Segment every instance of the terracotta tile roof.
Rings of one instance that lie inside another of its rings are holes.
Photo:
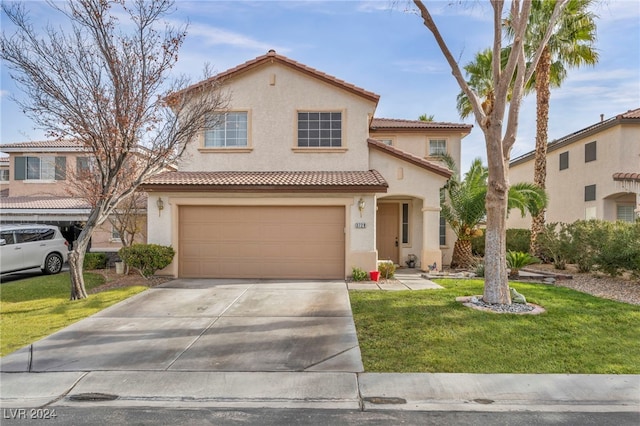
[[[9,162],[9,157],[0,157],[0,165],[4,166],[9,165],[10,161]]]
[[[89,209],[90,207],[86,201],[75,198],[67,197],[35,196],[23,196],[21,197],[8,197],[0,198],[0,209],[44,209],[48,210],[57,209]]]
[[[370,171],[346,171],[342,172],[306,171],[243,172],[167,172],[154,176],[142,184],[141,189],[146,190],[169,190],[178,188],[184,190],[200,191],[205,189],[219,191],[297,192],[344,192],[352,190],[379,192],[386,192],[388,185],[379,172],[372,170]]]
[[[455,129],[467,131],[467,133],[471,131],[473,125],[457,123],[439,122],[433,122],[418,120],[390,119],[388,118],[373,118],[370,125],[370,130],[401,129]]]
[[[640,124],[640,108],[628,111],[584,128],[558,139],[548,142],[547,147],[547,152],[551,152],[571,144],[572,143],[617,125],[624,123],[633,123]],[[526,162],[535,158],[535,149],[510,161],[510,166]]]
[[[369,138],[368,143],[370,147],[377,149],[395,157],[403,160],[418,166],[432,172],[445,177],[448,178],[452,176],[453,172],[444,166],[401,150],[377,140]]]
[[[88,151],[80,142],[69,140],[48,140],[46,141],[32,141],[20,142],[4,144],[0,144],[0,151],[4,152],[45,151]]]
[[[370,100],[376,103],[379,101],[379,95],[364,89],[325,73],[278,54],[274,50],[270,50],[267,54],[263,55],[220,73],[206,80],[197,83],[186,88],[182,91],[188,91],[208,84],[216,80],[222,80],[233,77],[247,71],[260,66],[264,64],[276,62],[316,78]]]
[[[613,174],[613,180],[616,181],[635,181],[640,182],[640,173],[629,173],[619,172]]]
[[[629,110],[625,113],[618,115],[618,117],[630,119],[635,119],[640,118],[640,108],[633,110]]]

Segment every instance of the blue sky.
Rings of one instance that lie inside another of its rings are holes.
[[[433,114],[437,121],[474,123],[472,119],[461,120],[454,106],[459,89],[431,34],[423,25],[411,2],[404,0],[348,1],[178,1],[175,12],[167,18],[175,23],[190,22],[187,38],[174,71],[191,77],[194,82],[200,79],[205,62],[216,71],[223,71],[274,49],[279,53],[380,95],[376,117],[414,119],[423,114]],[[595,5],[594,12],[599,16],[597,49],[600,55],[600,62],[594,67],[571,70],[563,86],[552,91],[549,139],[556,139],[598,122],[602,113],[607,118],[640,106],[640,3],[636,0],[608,0]],[[451,50],[462,65],[468,63],[478,51],[490,46],[492,30],[491,13],[489,3],[481,0],[464,2],[451,1],[427,2]],[[35,128],[11,100],[10,95],[21,96],[3,65],[0,92],[2,129],[0,143],[43,139],[44,132]],[[523,103],[517,142],[512,152],[514,158],[533,149],[535,132],[535,98],[531,95]],[[484,140],[481,130],[476,128],[463,141],[463,173],[474,157],[485,157]],[[36,28],[57,20],[42,2],[27,2]],[[11,30],[3,16],[2,26],[5,31]]]

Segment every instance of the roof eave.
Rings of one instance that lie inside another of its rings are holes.
[[[383,184],[377,185],[344,185],[338,186],[316,185],[220,185],[198,184],[142,184],[139,188],[148,192],[223,192],[246,193],[355,193],[387,193],[388,186]]]

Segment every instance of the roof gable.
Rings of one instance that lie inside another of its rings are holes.
[[[226,79],[234,78],[244,73],[267,64],[277,63],[307,75],[364,98],[377,104],[380,96],[364,89],[325,73],[278,54],[274,50],[270,50],[267,54],[263,55],[220,73],[210,78],[197,83],[188,87],[180,92],[189,91],[207,85],[217,80],[223,81]]]
[[[446,167],[424,159],[396,148],[374,139],[369,138],[367,141],[370,147],[407,162],[444,177],[448,179],[453,175],[453,172]]]

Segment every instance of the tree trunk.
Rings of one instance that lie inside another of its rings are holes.
[[[548,46],[543,49],[542,54],[536,68],[536,79],[535,83],[536,95],[536,111],[537,115],[536,124],[536,140],[534,170],[534,183],[542,189],[546,189],[546,180],[548,125],[550,93],[550,78],[551,56]],[[544,209],[532,218],[531,230],[530,249],[531,254],[538,256],[540,255],[540,249],[536,241],[539,234],[544,231],[545,221],[545,211]]]
[[[470,268],[474,266],[474,261],[472,251],[472,245],[470,240],[457,239],[455,242],[450,267],[453,268]]]
[[[486,303],[495,304],[511,304],[506,261],[506,232],[508,192],[509,188],[507,161],[503,159],[502,146],[500,142],[501,126],[498,124],[487,130],[486,135],[489,174],[486,201],[486,210],[487,216],[485,236],[485,255],[484,259],[485,273],[485,281],[483,299]]]
[[[75,249],[69,253],[68,260],[70,272],[71,284],[71,289],[70,300],[80,300],[88,297],[85,287],[83,272],[84,250],[81,254],[79,249]]]
[[[92,214],[88,219],[83,229],[76,240],[73,244],[73,250],[69,253],[68,260],[70,272],[71,288],[70,300],[77,300],[84,299],[88,297],[85,286],[83,272],[84,257],[88,247],[95,225],[95,218]]]

